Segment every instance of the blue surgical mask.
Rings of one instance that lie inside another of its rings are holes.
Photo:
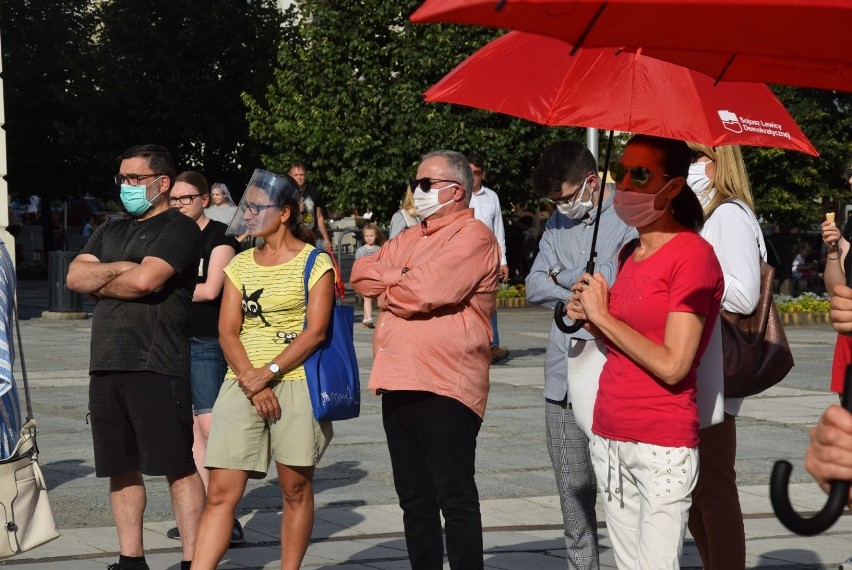
[[[162,177],[158,177],[147,185],[134,186],[127,184],[120,185],[120,197],[123,204],[128,213],[135,217],[143,214],[151,208],[154,201],[163,193],[158,193],[157,197],[149,201],[147,198],[147,189],[149,185],[157,181]]]

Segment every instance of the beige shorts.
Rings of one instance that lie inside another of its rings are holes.
[[[213,408],[211,432],[208,440],[205,466],[209,468],[223,468],[249,471],[249,478],[265,478],[272,458],[279,464],[291,466],[316,466],[333,437],[332,422],[318,422],[314,419],[306,381],[300,380],[279,382],[272,388],[281,405],[281,419],[271,424],[261,418],[254,407],[243,394],[235,380],[225,379]]]

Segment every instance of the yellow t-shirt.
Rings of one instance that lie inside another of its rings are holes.
[[[286,347],[304,328],[306,308],[304,285],[304,271],[308,256],[315,247],[306,244],[303,250],[289,262],[274,266],[260,266],[254,260],[254,249],[249,249],[235,256],[224,270],[226,275],[242,295],[243,324],[240,334],[240,339],[253,366],[259,367],[269,362],[283,351]],[[309,289],[313,287],[322,275],[334,267],[328,254],[318,254],[309,279]],[[284,380],[305,380],[304,370],[301,365],[283,375]],[[225,378],[235,380],[236,374],[229,368]]]

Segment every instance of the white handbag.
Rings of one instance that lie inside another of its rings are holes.
[[[14,317],[19,349],[18,354],[21,366],[27,410],[27,419],[22,427],[19,439],[9,458],[0,460],[0,549],[0,558],[6,558],[30,550],[54,539],[59,536],[54,517],[49,501],[45,481],[38,463],[38,447],[36,443],[36,423],[33,416],[27,376],[16,308]]]
[[[36,421],[30,418],[22,428],[19,441],[8,459],[0,460],[0,524],[5,533],[0,532],[0,559],[30,550],[58,537],[59,535],[49,501],[44,478],[38,463],[38,449],[35,436]]]

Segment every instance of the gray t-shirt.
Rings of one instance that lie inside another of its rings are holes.
[[[190,364],[189,336],[191,304],[199,261],[200,230],[193,220],[176,209],[171,208],[143,222],[132,219],[112,220],[100,226],[91,237],[81,253],[91,254],[103,262],[130,261],[138,264],[147,256],[160,258],[170,264],[176,272],[164,285],[161,291],[133,300],[102,298],[95,306],[92,330],[90,372],[146,371],[161,374],[189,378]]]

